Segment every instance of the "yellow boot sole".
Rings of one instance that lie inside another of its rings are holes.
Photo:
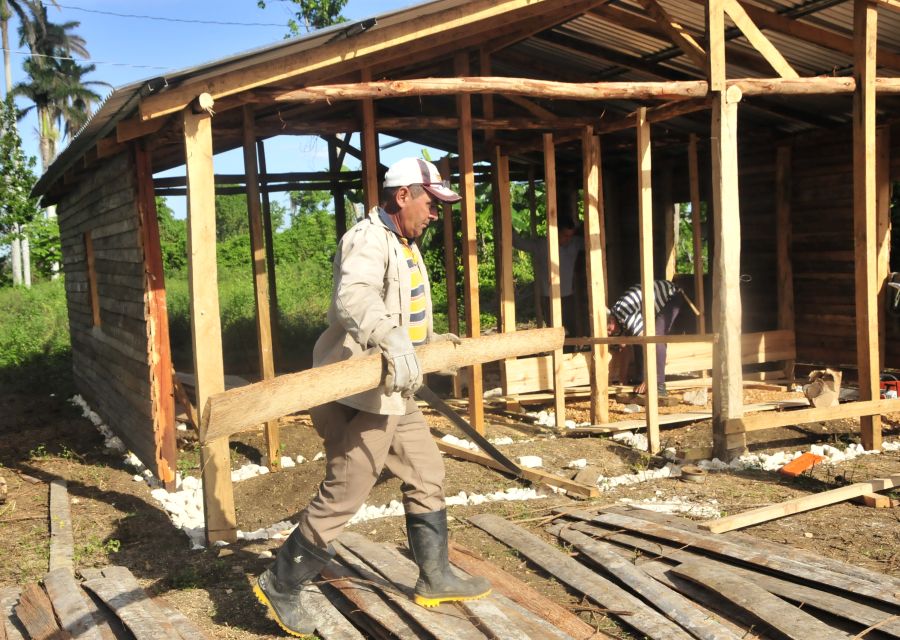
[[[280,620],[269,600],[258,584],[254,584],[253,590],[256,597],[259,602],[266,607],[271,614],[273,619],[284,632],[294,637],[303,638],[314,638],[315,634],[304,634],[293,631],[286,627]]]
[[[490,595],[493,589],[489,589],[483,593],[473,596],[450,597],[432,598],[425,597],[418,594],[414,596],[414,602],[419,605],[426,608],[431,608],[436,607],[443,603],[448,602],[469,601],[478,600]]]

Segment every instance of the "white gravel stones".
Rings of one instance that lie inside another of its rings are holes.
[[[459,447],[474,451],[478,451],[479,447],[475,444],[465,439],[459,438],[450,434],[447,434],[441,438],[442,442]]]
[[[280,456],[280,465],[282,469],[291,468],[297,465],[296,464],[292,457],[286,456]]]
[[[322,461],[320,460],[325,460],[326,456],[324,452],[317,452],[312,461],[315,462]]]
[[[542,458],[538,456],[530,455],[526,455],[517,457],[517,462],[521,467],[528,468],[537,468],[542,467]]]
[[[642,434],[637,434],[630,431],[622,431],[611,436],[612,440],[616,441],[638,450],[645,451],[649,451],[649,443],[647,437]]]
[[[674,496],[670,498],[665,498],[662,491],[657,491],[655,497],[638,500],[626,498],[619,499],[618,502],[637,508],[668,514],[684,514],[698,518],[706,519],[719,517],[721,513],[717,500],[713,499],[705,502],[693,502],[688,497]]]
[[[634,484],[651,480],[673,477],[680,477],[680,467],[669,462],[666,466],[659,469],[645,469],[633,474],[626,474],[612,477],[600,476],[597,481],[597,485],[602,491],[607,491],[620,486]]]
[[[584,457],[580,459],[572,460],[567,464],[567,468],[572,469],[584,469],[587,465],[587,461]]]

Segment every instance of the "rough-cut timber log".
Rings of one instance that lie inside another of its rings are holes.
[[[326,101],[391,98],[414,96],[492,93],[547,98],[582,100],[635,99],[664,99],[693,98],[705,96],[707,92],[706,81],[627,82],[574,83],[539,80],[528,78],[488,77],[462,77],[458,78],[428,78],[325,85],[294,90],[272,96],[276,102],[319,102]]]
[[[213,395],[208,399],[201,428],[201,442],[207,442],[233,434],[258,424],[309,408],[375,388],[383,380],[383,367],[381,354],[375,354],[275,378]],[[465,339],[458,345],[448,342],[425,345],[416,350],[423,373],[431,373],[453,367],[457,368],[562,348],[564,337],[563,329],[559,327],[524,331]]]

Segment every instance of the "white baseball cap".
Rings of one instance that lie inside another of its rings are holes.
[[[419,158],[409,157],[400,160],[391,165],[386,174],[383,184],[384,188],[408,186],[415,184],[420,184],[432,195],[444,202],[453,203],[461,200],[461,196],[449,188],[449,181],[443,179],[434,164]]]

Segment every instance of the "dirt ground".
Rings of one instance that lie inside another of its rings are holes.
[[[72,393],[59,388],[56,395],[0,393],[0,472],[8,484],[8,501],[0,506],[3,551],[0,555],[0,587],[39,580],[46,571],[48,559],[48,481],[56,476],[67,480],[76,545],[75,565],[77,569],[115,564],[127,566],[150,592],[164,597],[212,637],[240,639],[283,637],[251,595],[251,581],[270,561],[259,555],[277,544],[269,542],[238,543],[222,549],[191,551],[186,535],[174,528],[144,483],[135,481],[119,455],[105,453],[101,434],[66,401]],[[851,482],[900,472],[900,453],[862,456],[842,465],[821,465],[799,479],[787,479],[773,472],[754,471],[713,473],[700,485],[669,478],[617,488],[587,502],[549,493],[545,499],[517,502],[494,502],[474,507],[451,507],[453,539],[476,550],[562,604],[577,608],[580,599],[531,567],[510,550],[464,522],[467,516],[487,510],[518,522],[543,536],[540,525],[554,507],[572,505],[583,508],[613,504],[622,499],[681,499],[718,506],[723,513],[732,513]],[[896,575],[900,574],[900,509],[875,509],[847,502],[745,529],[745,533]],[[498,414],[488,413],[488,437],[511,436],[517,443],[500,447],[508,456],[540,455],[547,471],[570,475],[569,461],[583,457],[609,477],[655,466],[659,461],[604,438],[561,438],[548,430]],[[234,485],[238,527],[248,532],[295,516],[314,492],[324,473],[324,462],[310,462]],[[853,420],[751,433],[750,446],[755,451],[799,450],[815,442],[841,447],[858,440],[858,427]],[[516,481],[475,464],[445,458],[447,474],[446,493],[485,493],[517,486]],[[282,420],[283,454],[312,460],[322,445],[304,414]],[[706,422],[677,428],[662,428],[662,445],[680,448],[711,446],[710,423]],[[385,518],[358,524],[351,528],[376,540],[404,543],[403,518]],[[260,432],[242,434],[231,441],[233,469],[249,462],[260,463],[264,446]],[[369,505],[383,505],[400,496],[398,481],[383,477],[368,500]],[[179,470],[196,476],[198,457],[196,442],[187,437],[180,442]],[[620,638],[634,637],[610,620],[589,612],[580,612],[586,621]],[[747,390],[745,402],[800,397],[796,393]],[[588,419],[587,402],[569,404],[569,417],[580,422]],[[454,433],[444,419],[429,413],[429,422],[442,433]],[[885,422],[885,437],[895,439],[900,432],[896,419]],[[617,403],[612,410],[612,419],[643,417],[642,413],[627,415]],[[682,404],[660,412],[697,410]]]

